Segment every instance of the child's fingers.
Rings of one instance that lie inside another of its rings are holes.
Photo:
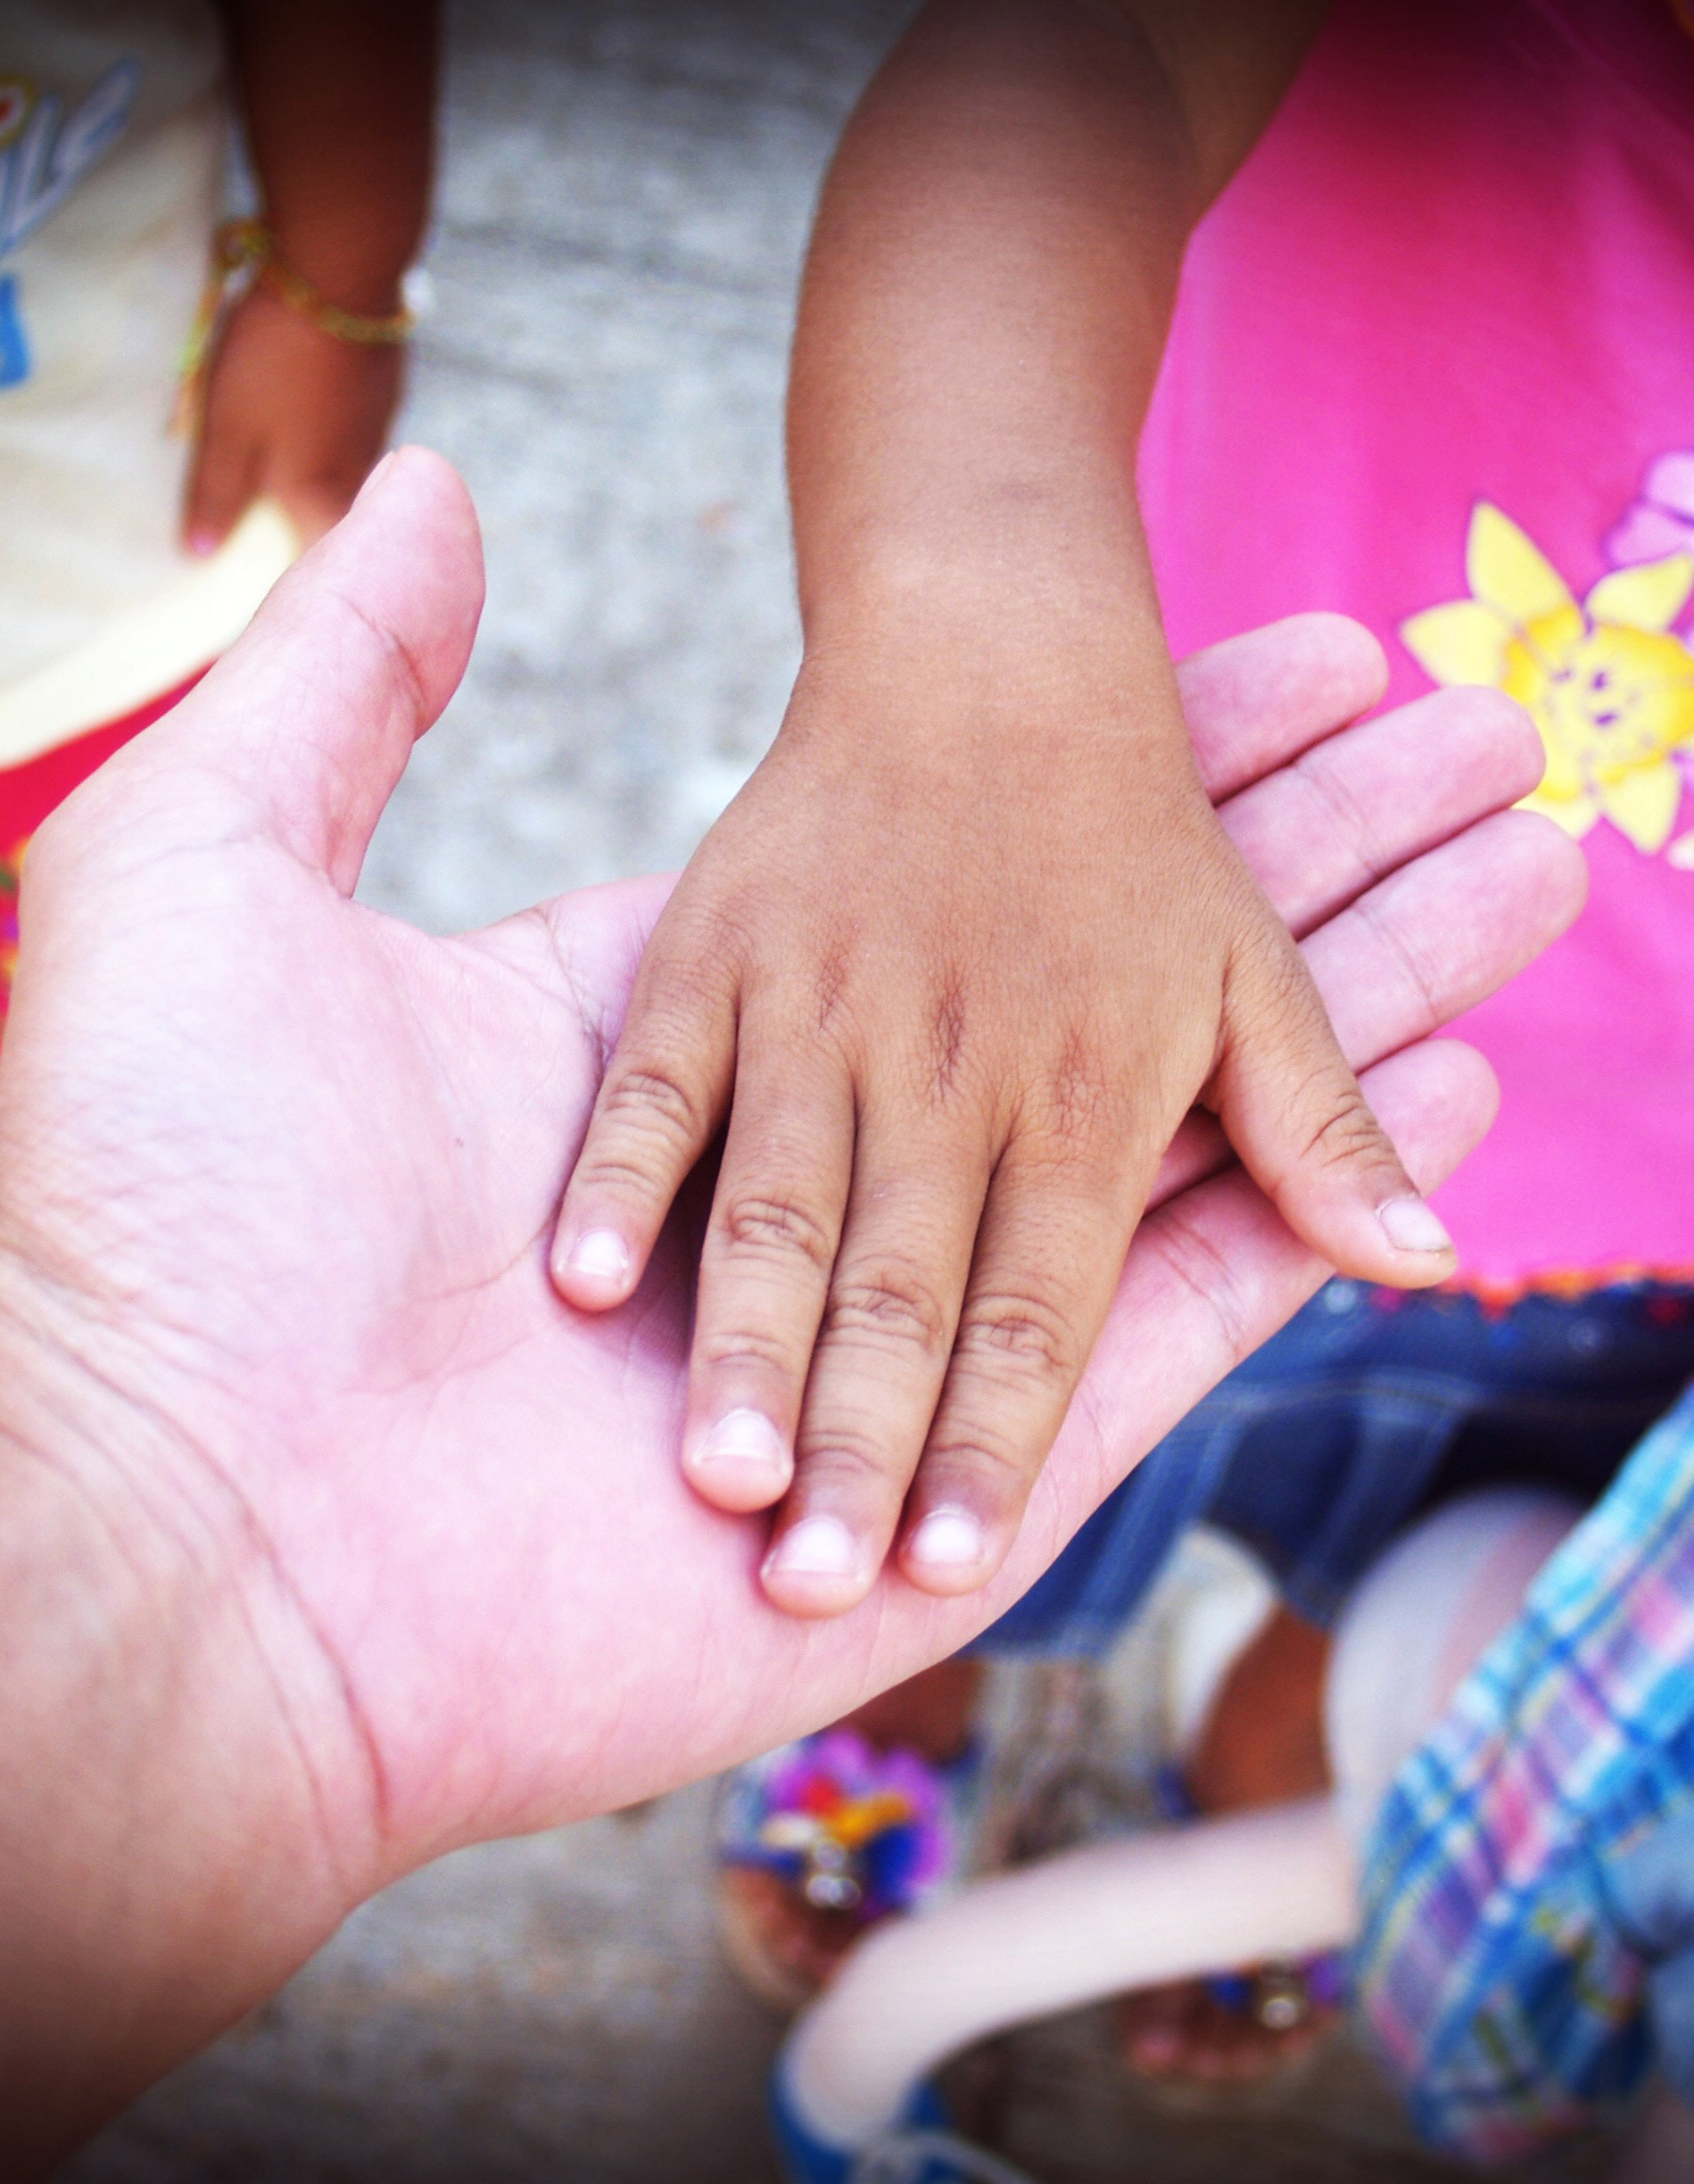
[[[673,956],[664,947],[663,921],[638,979],[626,1022],[603,1080],[561,1206],[550,1261],[553,1283],[565,1300],[584,1310],[602,1311],[624,1303],[638,1285],[675,1195],[714,1139],[728,1105],[737,1063],[735,989],[726,975],[704,976],[690,955]]]
[[[1337,1041],[1311,977],[1292,940],[1268,913],[1257,936],[1239,947],[1230,964],[1223,1032],[1224,1052],[1209,1096],[1236,1154],[1299,1237],[1342,1272],[1357,1279],[1407,1287],[1429,1286],[1451,1274],[1455,1253],[1444,1228],[1411,1181],[1366,1101]]]
[[[191,554],[209,556],[222,543],[258,492],[260,446],[244,420],[214,400],[207,404],[186,491],[182,525],[182,540]]]
[[[1098,1146],[1092,1158],[1027,1137],[1014,1143],[1000,1164],[986,1207],[950,1369],[910,1499],[899,1552],[901,1571],[918,1588],[942,1596],[976,1591],[997,1570],[1016,1536],[1029,1495],[1055,1439],[1107,1311],[1151,1171],[1151,1162]]]
[[[702,1252],[683,1441],[684,1471],[703,1499],[731,1511],[767,1508],[781,1499],[794,1475],[793,1452],[810,1358],[824,1308],[848,1193],[854,1153],[854,1094],[844,1062],[805,1037],[761,1041],[756,1026],[744,1026],[732,1113]]]
[[[797,1449],[796,1477],[763,1568],[764,1588],[776,1604],[799,1615],[832,1615],[852,1607],[872,1587],[888,1553],[947,1370],[991,1162],[987,1117],[928,1113],[914,1105],[911,1110],[871,1109],[862,1124],[849,1209],[808,1380]]]

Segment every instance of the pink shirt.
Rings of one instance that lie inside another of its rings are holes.
[[[1342,0],[1270,129],[1195,236],[1142,458],[1143,494],[1170,637],[1178,652],[1302,608],[1345,609],[1384,640],[1396,703],[1453,681],[1498,682],[1531,707],[1550,755],[1540,805],[1581,838],[1591,869],[1591,900],[1572,933],[1461,1027],[1499,1071],[1504,1101],[1495,1133],[1439,1196],[1468,1280],[1482,1286],[1694,1269],[1694,32],[1689,0]]]

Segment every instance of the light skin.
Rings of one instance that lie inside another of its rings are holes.
[[[689,1479],[717,1508],[779,1510],[764,1585],[785,1610],[828,1617],[864,1599],[890,1551],[911,1584],[939,1596],[974,1591],[1001,1566],[1089,1356],[1167,1146],[1193,1107],[1209,1110],[1293,1231],[1351,1276],[1415,1287],[1451,1272],[1451,1248],[1362,1094],[1287,933],[1209,802],[1159,616],[1131,474],[1189,231],[1268,120],[1324,10],[1225,0],[931,0],[876,80],[847,132],[823,194],[802,296],[789,403],[789,464],[806,656],[772,753],[696,855],[657,927],[563,1206],[553,1262],[560,1294],[586,1311],[615,1308],[638,1283],[669,1206],[721,1132],[724,1146],[703,1247],[682,1455]]]
[[[326,301],[360,317],[387,318],[401,309],[401,279],[419,252],[430,204],[439,48],[438,9],[425,0],[219,0],[234,87],[267,223],[288,264]],[[281,501],[308,542],[341,517],[383,449],[402,389],[404,348],[340,340],[260,285],[229,310],[207,375],[183,516],[184,541],[194,553],[212,552],[257,496]]]
[[[565,1308],[546,1273],[558,1195],[667,882],[639,881],[558,900],[477,935],[431,939],[350,899],[370,829],[465,664],[482,592],[475,517],[447,466],[415,451],[384,465],[346,522],[282,583],[249,635],[182,707],[107,765],[37,836],[23,878],[21,960],[0,1070],[0,1741],[9,1789],[0,1798],[0,2168],[42,2171],[104,2116],[270,1991],[374,1889],[450,1847],[629,1804],[811,1728],[959,1647],[1011,1601],[1140,1453],[1314,1289],[1325,1269],[1213,1142],[1185,1139],[1129,1255],[1105,1331],[1012,1559],[979,1596],[938,1601],[890,1572],[860,1610],[825,1626],[776,1611],[756,1583],[768,1522],[711,1511],[678,1476],[696,1235],[679,1219],[631,1305],[606,1317]],[[1309,934],[1305,955],[1360,1065],[1421,1181],[1433,1185],[1487,1124],[1492,1080],[1466,1048],[1417,1040],[1516,967],[1575,913],[1582,857],[1545,822],[1504,813],[1536,765],[1521,716],[1475,692],[1335,736],[1381,668],[1363,633],[1324,616],[1225,647],[1183,671],[1196,748],[1248,856]],[[1338,829],[1324,783],[1379,813],[1363,836]],[[1437,790],[1417,757],[1434,726],[1455,755]]]

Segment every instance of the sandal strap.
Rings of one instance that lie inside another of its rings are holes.
[[[1341,1951],[1326,1950],[1297,1959],[1275,1959],[1243,1970],[1211,1976],[1202,1982],[1210,1997],[1229,2013],[1252,2019],[1269,2031],[1290,2031],[1307,2021],[1316,2010],[1341,2007],[1347,1996],[1347,1958]]]

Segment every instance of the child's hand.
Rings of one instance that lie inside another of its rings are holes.
[[[933,629],[920,642],[808,660],[780,741],[685,873],[652,940],[562,1209],[554,1265],[562,1294],[592,1310],[630,1295],[681,1182],[730,1121],[701,1268],[683,1460],[700,1493],[726,1510],[784,1502],[764,1583],[776,1603],[800,1613],[838,1613],[869,1590],[907,1509],[901,1566],[913,1583],[940,1594],[977,1588],[1002,1561],[1096,1336],[1162,1154],[1194,1101],[1216,1108],[1239,1155],[1301,1237],[1355,1277],[1415,1286],[1450,1271],[1450,1246],[1365,1104],[1293,943],[1216,820],[1194,768],[1173,689],[1128,700],[1123,658],[1095,641],[1046,649],[1012,640],[962,673]]]
[[[397,346],[351,343],[332,336],[260,287],[247,294],[228,316],[209,371],[201,427],[186,500],[183,538],[192,552],[209,553],[220,543],[254,499],[269,493],[283,503],[309,544],[341,518],[382,451],[401,388],[402,357]]]

